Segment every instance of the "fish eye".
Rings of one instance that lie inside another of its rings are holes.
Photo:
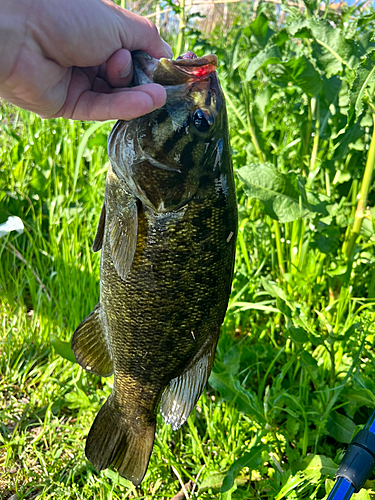
[[[192,119],[195,126],[199,133],[200,132],[207,132],[212,124],[213,124],[213,120],[211,115],[206,111],[201,109],[197,109],[194,113]]]

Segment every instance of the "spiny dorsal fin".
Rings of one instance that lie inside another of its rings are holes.
[[[87,438],[85,450],[86,456],[94,465],[98,471],[105,469],[111,465],[118,470],[119,474],[132,482],[136,487],[140,484],[146,472],[153,446],[156,420],[147,421],[141,420],[136,423],[123,414],[115,403],[113,392],[100,410],[93,423]]]
[[[72,348],[78,363],[86,370],[103,377],[110,376],[113,372],[113,365],[112,358],[104,330],[104,326],[101,317],[101,306],[99,302],[94,309],[81,323],[74,332],[72,340]]]
[[[98,225],[97,231],[92,248],[94,252],[95,252],[99,251],[102,247],[104,234],[105,225],[106,211],[105,203],[104,201],[102,208]]]
[[[130,270],[136,249],[137,242],[138,222],[138,210],[135,198],[129,198],[127,204],[116,211],[110,224],[109,233],[109,237],[113,263],[116,270],[120,277],[125,280]]]
[[[194,360],[192,366],[179,377],[172,379],[162,395],[160,410],[166,424],[171,424],[173,430],[177,430],[187,419],[189,415],[200,396],[209,377],[213,365],[216,346],[216,342],[205,351],[199,353],[199,357]]]

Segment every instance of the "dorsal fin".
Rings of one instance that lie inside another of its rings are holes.
[[[104,233],[105,227],[106,212],[105,201],[104,202],[101,211],[101,212],[97,229],[97,231],[92,248],[94,252],[101,250],[103,242]]]

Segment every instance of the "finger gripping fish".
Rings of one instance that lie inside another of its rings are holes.
[[[138,485],[145,475],[153,446],[158,405],[166,423],[177,429],[185,422],[204,388],[212,368],[217,341],[231,291],[237,229],[237,210],[224,98],[216,73],[217,59],[214,55],[198,58],[190,52],[175,61],[166,59],[156,60],[140,51],[133,54],[134,85],[153,82],[163,85],[167,92],[167,101],[163,108],[129,122],[121,121],[116,123],[111,133],[108,146],[110,161],[103,206],[93,249],[101,252],[100,302],[74,333],[72,347],[78,362],[83,368],[101,376],[115,375],[113,391],[95,418],[86,442],[86,455],[99,471],[113,465],[121,475]]]

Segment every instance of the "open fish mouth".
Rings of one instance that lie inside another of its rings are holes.
[[[217,70],[218,63],[217,55],[212,54],[198,58],[193,52],[187,52],[175,60],[164,58],[158,60],[141,51],[137,51],[132,53],[134,69],[133,85],[141,85],[147,83],[157,83],[164,86],[186,84],[190,82],[206,78]]]
[[[191,51],[175,60],[170,60],[163,57],[153,71],[153,81],[162,85],[168,85],[172,78],[175,85],[179,79],[179,83],[186,83],[190,80],[195,80],[205,78],[216,71],[218,64],[217,56],[213,54],[199,58]],[[192,57],[193,54],[196,57]]]

